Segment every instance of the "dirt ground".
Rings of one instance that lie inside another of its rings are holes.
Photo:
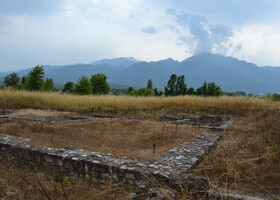
[[[22,116],[43,117],[63,117],[73,115],[73,113],[69,112],[62,112],[54,110],[45,110],[27,109],[22,109],[20,110],[16,110],[7,115],[10,116]]]

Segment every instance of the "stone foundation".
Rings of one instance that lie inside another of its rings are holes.
[[[19,138],[7,135],[0,135],[0,152],[1,160],[4,161],[8,159],[27,166],[36,166],[36,168],[45,167],[52,169],[58,169],[59,173],[78,178],[93,180],[101,183],[111,177],[115,182],[122,183],[126,188],[136,192],[147,191],[149,188],[164,185],[168,187],[176,187],[176,180],[177,175],[187,175],[189,170],[200,162],[204,155],[214,148],[221,135],[217,134],[203,133],[196,137],[193,141],[184,143],[165,154],[158,157],[151,161],[142,162],[125,158],[120,159],[114,158],[109,154],[103,154],[81,150],[74,150],[70,148],[62,149],[47,148],[35,146],[31,146],[26,143],[26,139]]]

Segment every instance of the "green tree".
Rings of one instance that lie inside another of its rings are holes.
[[[54,89],[54,83],[52,78],[46,78],[45,85],[45,91],[53,91]]]
[[[82,76],[75,85],[74,92],[75,90],[75,93],[82,95],[87,95],[92,93],[92,84],[90,80],[85,76]]]
[[[220,86],[218,86],[213,82],[207,83],[206,80],[200,88],[197,88],[197,95],[208,96],[221,96],[222,94],[222,92]]]
[[[202,87],[200,87],[196,89],[196,95],[201,96],[202,94]]]
[[[207,83],[205,80],[202,87],[201,86],[202,95],[204,96],[208,96],[208,92]]]
[[[178,76],[176,81],[175,92],[176,95],[186,95],[187,93],[187,87],[185,83],[185,79],[183,74],[182,76]]]
[[[22,85],[21,83],[17,85],[17,89],[19,90],[23,90],[24,89],[24,85]]]
[[[110,91],[110,87],[107,81],[107,76],[101,73],[96,74],[92,75],[91,79],[92,87],[92,93],[95,94],[108,94]]]
[[[271,100],[274,101],[280,101],[280,95],[276,93],[275,93],[271,95]]]
[[[25,85],[27,78],[25,75],[23,76],[22,76],[21,80],[21,84],[24,85]]]
[[[4,83],[6,87],[10,86],[14,88],[16,88],[18,85],[20,81],[20,78],[17,73],[12,73],[8,75],[5,77]]]
[[[159,92],[157,88],[154,88],[153,91],[154,96],[159,96]]]
[[[26,89],[33,91],[40,91],[44,89],[44,79],[45,73],[44,75],[44,70],[43,66],[36,65],[29,73],[28,72],[26,83]]]
[[[221,96],[222,94],[222,92],[220,86],[217,86],[214,82],[210,82],[209,84],[208,82],[207,88],[208,96]]]
[[[202,96],[208,96],[207,86],[207,82],[205,80],[203,84],[201,87],[197,88],[197,95]]]
[[[247,96],[247,93],[243,91],[236,91],[234,94],[234,96]]]
[[[216,86],[215,90],[213,94],[213,96],[222,96],[222,94],[223,94],[221,89],[220,86]]]
[[[187,90],[187,94],[190,95],[195,95],[196,94],[196,90],[192,87],[191,87]]]
[[[133,96],[134,94],[135,96],[135,91],[133,87],[131,86],[130,86],[127,91],[127,95]]]
[[[152,89],[153,87],[152,80],[150,79],[149,78],[146,89]]]
[[[141,88],[139,90],[138,88],[137,95],[138,96],[152,96],[152,94],[153,94],[151,89]]]
[[[73,91],[73,89],[74,83],[70,81],[70,82],[65,83],[64,86],[63,90],[62,91],[66,93],[72,93]]]
[[[169,80],[168,81],[167,86],[165,88],[165,95],[168,96],[175,96],[176,94],[176,86],[177,76],[176,74],[172,74]]]
[[[167,86],[165,88],[165,95],[168,96],[184,95],[187,94],[187,87],[185,83],[185,79],[184,75],[178,76],[178,78],[176,74],[172,74],[169,80],[168,81]]]
[[[153,91],[154,96],[162,96],[163,95],[163,91],[160,90],[159,92],[157,88],[154,88]]]

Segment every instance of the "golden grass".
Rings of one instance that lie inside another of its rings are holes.
[[[196,96],[162,97],[141,97],[119,96],[80,96],[55,93],[47,93],[16,91],[8,91],[2,90],[0,93],[0,101],[2,109],[7,107],[16,108],[33,108],[71,110],[89,112],[94,108],[94,112],[109,113],[131,116],[137,116],[137,118],[150,119],[158,120],[158,117],[166,114],[170,115],[197,114],[203,113],[212,114],[224,114],[237,116],[238,120],[230,131],[224,133],[224,137],[219,144],[217,149],[206,158],[203,161],[194,172],[209,178],[211,182],[218,186],[233,189],[255,192],[259,192],[269,196],[272,199],[280,199],[280,154],[280,103],[258,98],[234,97],[200,97]]]
[[[257,111],[271,109],[280,109],[280,103],[276,103],[265,99],[240,97],[230,97],[226,96],[218,97],[181,96],[175,97],[144,97],[122,96],[114,96],[110,95],[102,96],[95,96],[91,95],[87,96],[82,96],[57,93],[34,92],[20,91],[0,90],[0,103],[4,105],[12,105],[21,108],[37,108],[50,109],[73,110],[91,110],[92,108],[104,111],[121,112],[131,114],[143,109],[149,111],[162,109],[175,110],[173,111],[182,110],[191,113],[201,112],[222,113],[230,113],[234,114],[239,113],[243,113],[247,111]]]
[[[93,199],[104,200],[127,199],[127,192],[122,188],[116,184],[116,186],[108,181],[101,185],[94,182],[92,183],[98,185],[98,187],[93,187],[87,183],[86,184],[72,177],[70,178],[56,173],[55,170],[49,169],[40,169],[40,172],[33,171],[31,168],[27,168],[22,165],[17,165],[12,161],[6,161],[4,164],[3,161],[0,165],[0,199],[7,200],[23,199],[34,200],[42,199],[43,200],[47,199],[54,200],[82,200]]]
[[[103,119],[95,119],[95,120],[84,122],[74,122],[70,124],[46,125],[39,123],[22,120],[11,120],[1,121],[2,125],[0,131],[1,134],[6,134],[31,139],[30,144],[40,146],[58,148],[69,146],[90,151],[113,154],[114,157],[124,157],[135,158],[141,160],[149,160],[157,156],[165,153],[171,149],[185,142],[190,141],[198,134],[207,130],[194,128],[187,126],[178,126],[165,122],[161,122],[142,120],[129,120],[121,119],[117,120]],[[154,154],[153,152],[153,146],[154,142],[156,146]]]
[[[207,177],[214,185],[234,190],[243,190],[251,193],[262,194],[269,197],[269,199],[280,199],[280,162],[279,158],[280,150],[280,145],[279,141],[280,135],[280,111],[267,111],[260,113],[251,113],[246,117],[240,117],[229,132],[224,133],[224,137],[219,144],[216,150],[203,160],[203,162],[194,171],[198,174]]]

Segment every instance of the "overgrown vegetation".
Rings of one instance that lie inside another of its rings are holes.
[[[279,199],[280,159],[280,129],[279,125],[280,117],[280,103],[258,98],[221,96],[222,97],[187,96],[165,97],[144,97],[103,95],[99,96],[83,96],[67,94],[39,92],[0,90],[0,104],[3,109],[28,108],[55,109],[72,111],[76,111],[80,113],[89,113],[93,112],[127,116],[135,116],[139,119],[148,119],[152,121],[159,121],[161,116],[166,115],[179,116],[189,114],[214,114],[225,115],[237,117],[235,125],[227,132],[223,132],[223,137],[218,146],[193,172],[208,178],[214,185],[225,188],[249,191],[255,193],[261,193],[267,196],[271,199]],[[44,130],[44,128],[36,127],[40,130]],[[49,130],[45,126],[45,131]]]

